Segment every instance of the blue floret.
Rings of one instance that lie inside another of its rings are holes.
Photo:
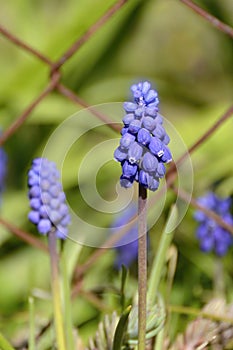
[[[60,176],[55,164],[44,158],[38,158],[33,160],[31,168],[28,173],[29,198],[31,210],[29,213],[28,217],[31,222],[36,225],[39,233],[46,236],[52,229],[58,238],[64,239],[67,237],[68,231],[67,227],[70,223],[70,216],[68,208],[65,202],[66,201],[66,197],[62,189],[62,186],[60,182]]]
[[[7,167],[7,156],[3,148],[0,148],[0,194],[1,194],[5,186],[5,182]]]
[[[212,219],[207,216],[201,211],[199,210],[195,212],[194,217],[199,224],[196,232],[196,236],[200,243],[200,247],[203,252],[208,252],[213,251],[219,256],[224,256],[227,252],[230,247],[233,243],[233,236],[224,228],[219,225]],[[222,199],[218,197],[213,193],[210,192],[206,195],[198,199],[198,203],[205,208],[213,211],[221,217],[223,221],[230,225],[233,225],[233,218],[230,212],[231,200],[230,198]]]

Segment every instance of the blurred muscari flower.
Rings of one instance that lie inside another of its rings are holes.
[[[43,235],[47,235],[52,229],[58,238],[65,239],[68,233],[68,226],[70,223],[70,216],[68,208],[65,202],[66,198],[61,185],[59,172],[56,167],[55,163],[50,161],[45,158],[37,158],[33,160],[31,168],[28,173],[29,198],[31,210],[29,213],[28,217],[31,222],[36,225],[38,230]]]
[[[196,235],[200,243],[200,247],[202,251],[207,252],[213,251],[219,256],[224,256],[227,252],[229,248],[233,243],[233,238],[231,234],[227,230],[220,226],[212,219],[206,216],[203,212],[199,210],[195,212],[194,217],[200,224],[197,230]],[[228,224],[233,225],[233,218],[230,212],[231,200],[230,198],[222,199],[215,195],[215,194],[211,192],[198,199],[198,203],[202,206],[208,209],[213,211],[220,216],[221,216],[222,220]]]
[[[163,126],[163,118],[158,113],[158,107],[159,101],[157,92],[151,88],[151,84],[146,81],[131,86],[131,90],[134,98],[134,102],[124,102],[124,109],[126,113],[123,119],[124,126],[121,132],[122,136],[120,142],[120,146],[114,151],[114,158],[121,163],[122,169],[122,174],[120,179],[121,187],[130,188],[135,180],[144,187],[153,191],[157,190],[159,183],[159,179],[164,177],[165,173],[165,168],[164,163],[169,163],[172,159],[170,151],[167,146],[170,140]]]
[[[136,220],[135,223],[131,225],[129,229],[124,234],[117,242],[117,246],[115,248],[116,254],[116,258],[114,264],[115,268],[119,270],[122,265],[129,267],[137,259],[138,253],[138,225]],[[116,234],[122,230],[124,230],[124,226],[130,223],[131,219],[137,214],[137,209],[136,205],[131,205],[126,209],[124,210],[123,214],[117,217],[114,221],[111,227],[111,233]]]
[[[3,148],[0,148],[0,195],[3,191],[5,186],[5,180],[7,168],[7,156]]]

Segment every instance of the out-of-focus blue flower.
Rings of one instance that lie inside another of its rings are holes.
[[[203,212],[198,210],[194,213],[194,218],[200,223],[197,229],[196,235],[200,243],[200,247],[202,251],[207,252],[213,251],[219,256],[224,256],[227,252],[229,248],[233,243],[233,236],[225,229],[220,226],[212,219],[206,216]],[[213,211],[221,217],[223,221],[230,225],[233,225],[233,218],[230,212],[231,200],[230,198],[222,199],[218,197],[213,193],[210,192],[206,195],[198,199],[198,203],[202,206],[208,209]]]
[[[119,270],[123,264],[128,267],[137,259],[138,253],[138,224],[136,219],[135,223],[129,228],[127,232],[124,231],[124,225],[129,224],[132,219],[137,213],[137,209],[136,205],[131,205],[126,209],[124,210],[123,214],[117,217],[113,223],[111,229],[111,233],[114,234],[124,232],[124,235],[117,241],[117,245],[115,248],[117,254],[115,259],[114,266]]]
[[[121,186],[126,188],[131,187],[134,181],[138,182],[144,187],[154,191],[159,187],[159,179],[165,175],[165,170],[164,163],[169,163],[172,159],[171,153],[167,145],[171,141],[163,126],[163,118],[158,113],[158,107],[159,101],[157,92],[151,88],[151,84],[146,81],[131,86],[131,90],[134,98],[134,102],[124,102],[124,109],[126,114],[123,118],[124,127],[121,132],[122,136],[119,147],[114,151],[114,158],[121,163],[122,169],[122,175],[120,180]]]
[[[3,148],[0,148],[0,196],[3,191],[5,186],[5,181],[7,169],[7,157],[6,153]]]
[[[31,168],[28,173],[29,198],[31,210],[28,217],[31,222],[36,225],[38,230],[42,235],[46,235],[53,229],[57,238],[66,239],[68,232],[68,226],[70,222],[70,216],[68,208],[65,202],[66,198],[60,182],[60,176],[55,164],[45,158],[38,158],[33,160]]]

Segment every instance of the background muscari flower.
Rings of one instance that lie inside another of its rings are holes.
[[[194,217],[200,224],[197,230],[196,235],[200,243],[200,247],[202,251],[207,252],[214,251],[218,256],[222,256],[226,254],[229,248],[233,243],[233,238],[231,234],[225,229],[220,226],[212,219],[206,216],[203,212],[199,210],[195,212]],[[198,203],[204,207],[217,213],[220,217],[221,215],[222,220],[231,225],[233,225],[233,218],[230,212],[231,200],[230,198],[222,199],[218,197],[213,193],[210,192],[206,195],[198,199]]]
[[[0,195],[3,191],[5,186],[5,181],[7,169],[7,156],[3,148],[0,148]]]
[[[116,253],[116,257],[114,265],[117,269],[120,269],[122,265],[129,267],[137,259],[138,253],[138,225],[136,220],[135,222],[130,228],[124,235],[124,236],[119,239],[115,248]],[[137,205],[131,205],[126,209],[124,210],[123,214],[122,214],[116,218],[111,227],[111,233],[116,234],[123,229],[124,225],[129,224],[131,219],[137,214]]]
[[[123,118],[124,127],[121,132],[122,136],[119,147],[114,151],[114,158],[121,163],[122,169],[122,174],[120,180],[121,186],[127,188],[131,187],[134,181],[138,182],[144,187],[154,191],[159,187],[159,179],[165,175],[165,170],[164,163],[169,163],[172,159],[170,151],[167,146],[170,140],[163,126],[163,118],[158,113],[158,107],[159,101],[157,92],[151,88],[151,84],[146,81],[131,86],[131,90],[134,98],[134,102],[124,102],[124,109],[126,114]]]
[[[39,232],[43,235],[47,234],[53,229],[58,239],[59,238],[64,239],[67,237],[68,230],[67,228],[70,222],[70,216],[68,208],[65,202],[66,198],[61,186],[59,173],[54,163],[44,158],[38,158],[33,160],[31,168],[28,173],[29,198],[31,210],[28,217],[31,222],[36,225]]]

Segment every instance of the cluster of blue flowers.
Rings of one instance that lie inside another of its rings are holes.
[[[127,188],[131,187],[135,180],[144,187],[153,191],[157,190],[159,183],[159,179],[164,177],[165,173],[165,168],[164,163],[169,163],[172,159],[170,151],[167,146],[170,140],[163,126],[163,118],[158,113],[158,107],[159,101],[157,92],[151,88],[151,84],[146,81],[131,86],[131,90],[134,98],[134,102],[124,102],[124,109],[126,113],[123,119],[124,126],[121,132],[122,136],[119,147],[114,151],[114,158],[121,163],[122,169],[122,175],[120,180],[121,186]]]
[[[214,220],[206,216],[203,212],[199,210],[195,212],[194,217],[200,224],[198,228],[196,233],[197,237],[200,242],[200,247],[202,251],[207,252],[214,251],[218,256],[222,256],[226,254],[229,248],[233,243],[233,238],[231,234],[225,229],[217,224]],[[208,209],[213,211],[221,217],[223,221],[230,225],[233,225],[233,218],[230,212],[231,200],[230,198],[222,199],[218,197],[213,193],[211,192],[206,195],[198,199],[198,203],[202,206]]]
[[[38,158],[33,160],[31,168],[28,173],[29,198],[31,210],[28,217],[31,222],[36,225],[39,232],[44,235],[48,234],[53,229],[57,238],[66,239],[68,231],[68,226],[70,222],[70,216],[68,208],[65,202],[66,198],[60,182],[60,176],[55,164],[45,158]]]
[[[7,168],[7,156],[3,148],[0,148],[0,194],[1,194],[5,186],[5,180]]]

